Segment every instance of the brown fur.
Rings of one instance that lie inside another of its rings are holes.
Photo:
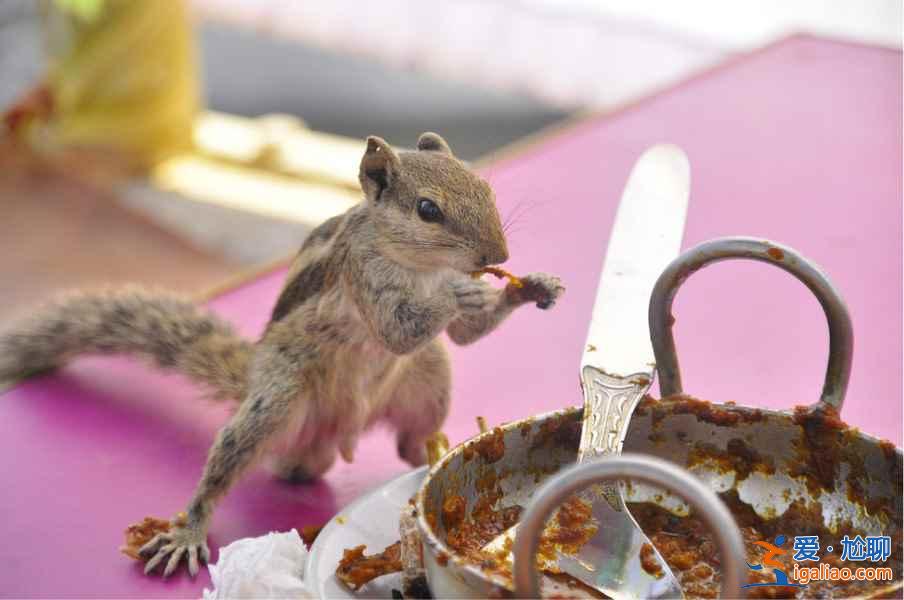
[[[437,335],[446,329],[455,343],[470,343],[494,329],[516,307],[532,301],[546,309],[564,290],[556,278],[542,274],[527,275],[525,287],[499,289],[469,276],[471,271],[506,260],[508,252],[491,188],[456,159],[442,137],[428,132],[418,140],[418,151],[398,154],[380,138],[370,137],[359,174],[366,200],[340,217],[332,218],[310,233],[293,264],[264,334],[255,346],[236,337],[228,325],[182,300],[135,290],[73,296],[49,308],[0,339],[0,377],[61,365],[68,357],[81,352],[128,352],[150,356],[161,366],[178,369],[211,386],[219,396],[229,396],[240,402],[238,411],[217,436],[194,495],[187,508],[188,522],[147,543],[141,553],[149,558],[146,573],[167,559],[164,575],[169,575],[185,557],[192,575],[207,556],[206,531],[215,504],[240,474],[269,448],[275,455],[276,472],[289,480],[302,481],[324,474],[338,455],[351,462],[359,435],[379,420],[386,420],[396,428],[399,455],[413,465],[424,464],[424,440],[441,427],[449,408],[451,376],[447,355]],[[427,222],[418,215],[421,198],[432,200],[442,211],[442,222]]]
[[[213,396],[220,399],[241,398],[245,392],[249,362],[253,345],[237,336],[231,325],[177,295],[131,287],[126,289],[70,293],[49,304],[37,313],[15,324],[0,340],[0,381],[8,381],[33,373],[56,368],[78,354],[133,354],[145,356],[161,368],[179,371],[206,385]]]

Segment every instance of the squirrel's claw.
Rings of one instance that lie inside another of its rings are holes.
[[[152,556],[155,552],[166,540],[163,534],[157,534],[148,542],[139,549],[139,555],[145,557]]]
[[[176,568],[183,556],[186,552],[187,548],[180,546],[173,549],[163,573],[163,577],[169,577]]]
[[[171,552],[174,547],[172,544],[166,544],[155,553],[146,564],[144,571],[146,575],[151,573],[162,561]]]
[[[209,550],[205,541],[204,533],[192,528],[175,526],[170,532],[157,535],[138,551],[141,556],[151,556],[144,568],[145,574],[149,574],[168,557],[162,576],[167,578],[176,570],[183,558],[187,558],[189,572],[192,577],[196,576],[199,570],[199,555],[203,562],[207,562],[209,558]]]
[[[199,571],[198,554],[198,547],[194,546],[190,546],[188,550],[188,569],[191,576],[195,577]]]

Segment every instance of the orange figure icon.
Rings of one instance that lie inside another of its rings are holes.
[[[762,541],[757,541],[753,543],[766,549],[767,553],[763,559],[762,566],[766,566],[774,568],[780,569],[784,566],[773,558],[779,555],[784,555],[786,552],[780,548],[768,542]],[[781,543],[785,542],[783,536],[779,536],[776,542]]]
[[[787,552],[779,547],[785,543],[785,536],[780,535],[775,538],[775,544],[763,541],[756,541],[754,544],[763,548],[767,551],[762,564],[754,565],[747,563],[748,567],[752,570],[758,571],[766,567],[771,567],[775,578],[775,583],[754,583],[743,585],[742,588],[756,587],[779,586],[806,587],[806,585],[790,583],[784,570],[782,570],[783,565],[773,557],[784,555]]]

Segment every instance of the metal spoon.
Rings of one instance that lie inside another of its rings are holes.
[[[540,588],[535,559],[539,544],[539,535],[550,512],[572,494],[600,482],[607,482],[627,477],[660,486],[675,492],[688,502],[707,524],[715,539],[721,562],[722,578],[719,597],[738,594],[745,577],[746,568],[743,538],[729,509],[707,485],[677,466],[652,456],[637,454],[627,454],[619,456],[613,455],[600,460],[573,466],[557,474],[539,489],[523,517],[520,536],[515,544],[513,574],[517,598],[540,598]]]

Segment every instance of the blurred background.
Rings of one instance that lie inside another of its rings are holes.
[[[795,32],[808,32],[863,43],[901,48],[901,0],[746,0],[727,3],[719,0],[461,0],[456,2],[389,0],[378,2],[278,0],[1,0],[0,9],[0,203],[0,322],[65,288],[137,281],[202,296],[236,277],[292,255],[313,226],[357,202],[357,164],[366,134],[378,134],[396,146],[411,146],[423,130],[440,131],[460,157],[487,166],[498,149],[588,111],[611,111],[721,62]]]

